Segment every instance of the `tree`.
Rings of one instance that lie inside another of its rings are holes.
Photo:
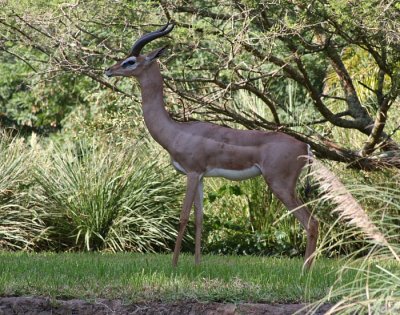
[[[213,112],[217,112],[251,128],[278,129],[291,134],[310,144],[320,157],[348,163],[357,168],[373,168],[383,164],[400,167],[398,159],[399,147],[393,137],[400,127],[395,116],[391,117],[391,109],[398,100],[400,89],[400,9],[396,2],[329,0],[305,1],[287,0],[262,3],[255,1],[244,1],[224,2],[213,5],[209,2],[199,1],[190,6],[184,1],[164,1],[163,6],[168,16],[178,21],[178,25],[190,27],[197,38],[195,51],[203,52],[203,67],[196,65],[196,71],[186,72],[169,85],[173,90],[186,99],[202,104]],[[269,119],[247,111],[239,112],[227,104],[232,96],[239,90],[244,90],[258,98],[270,111]],[[308,111],[308,119],[302,122],[304,135],[297,130],[294,117],[283,117],[288,111],[288,96],[282,95],[281,87],[294,83],[298,92],[297,111]],[[349,147],[336,143],[334,139],[321,135],[321,129],[342,128],[365,135],[362,147],[353,146]],[[354,55],[366,62],[371,72],[360,75],[363,70],[349,63]],[[340,84],[328,86],[327,75],[333,72]],[[213,98],[205,95],[201,90],[219,96]],[[185,24],[186,20],[194,20],[191,26]],[[193,54],[191,47],[185,53]],[[383,151],[378,155],[373,153],[378,151]]]
[[[319,157],[346,163],[355,168],[374,169],[382,165],[400,167],[397,132],[400,128],[395,112],[400,90],[400,5],[394,1],[313,0],[309,1],[286,0],[262,2],[251,0],[214,2],[206,0],[186,1],[163,0],[158,2],[94,1],[72,4],[60,4],[55,0],[46,4],[38,4],[27,13],[23,13],[26,5],[24,0],[17,4],[8,6],[0,19],[0,48],[15,60],[31,66],[41,76],[48,73],[90,78],[93,83],[86,93],[98,93],[106,88],[138,101],[136,90],[130,90],[126,82],[106,81],[102,75],[105,65],[125,54],[139,34],[153,29],[167,20],[173,20],[177,26],[169,42],[172,47],[170,56],[163,61],[166,84],[173,93],[167,94],[175,116],[180,119],[202,118],[254,129],[280,130],[309,143]],[[352,141],[346,143],[340,139],[339,133],[347,134]],[[116,102],[109,94],[102,94],[102,101]]]

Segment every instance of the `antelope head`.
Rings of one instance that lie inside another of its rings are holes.
[[[128,55],[123,59],[117,62],[116,64],[105,70],[105,74],[109,77],[118,76],[129,77],[133,76],[137,77],[152,63],[159,57],[164,53],[166,47],[159,48],[145,55],[141,55],[140,53],[142,49],[146,44],[155,39],[164,36],[173,30],[174,25],[168,23],[160,29],[144,35],[134,43]]]

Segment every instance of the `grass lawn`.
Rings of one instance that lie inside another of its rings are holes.
[[[182,255],[178,268],[174,270],[171,265],[171,255],[153,254],[140,254],[62,253],[58,254],[52,253],[36,254],[0,252],[0,296],[21,295],[50,296],[56,298],[78,298],[91,299],[98,298],[121,299],[134,302],[151,301],[168,301],[185,299],[202,301],[247,302],[299,302],[314,301],[326,295],[330,287],[336,278],[335,271],[339,269],[340,262],[335,260],[318,259],[311,273],[302,273],[303,259],[297,259],[242,256],[204,256],[201,266],[194,266],[192,255]],[[344,281],[351,281],[353,276],[349,275]]]
[[[202,264],[198,267],[194,266],[192,255],[182,255],[178,267],[175,271],[171,265],[171,255],[120,253],[116,254],[88,253],[46,253],[36,254],[0,252],[0,296],[17,295],[27,295],[48,296],[56,298],[78,298],[91,299],[96,298],[121,299],[134,302],[163,300],[168,301],[180,299],[187,299],[203,301],[246,302],[297,302],[314,301],[324,296],[336,278],[335,273],[341,263],[335,260],[319,259],[311,273],[302,273],[303,259],[297,259],[242,256],[204,256]],[[351,275],[343,281],[351,281]]]

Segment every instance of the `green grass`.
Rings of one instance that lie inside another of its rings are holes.
[[[178,268],[174,270],[171,265],[171,255],[154,254],[122,253],[113,254],[109,253],[45,253],[37,254],[0,252],[0,295],[26,295],[49,296],[55,298],[77,298],[90,299],[99,298],[120,299],[133,302],[162,300],[169,301],[185,299],[204,301],[295,302],[314,301],[325,296],[336,279],[335,273],[341,264],[337,260],[319,259],[311,273],[302,273],[303,259],[272,258],[248,256],[204,256],[202,264],[198,268],[194,266],[192,255],[182,255]],[[351,281],[353,277],[349,274],[342,281]]]

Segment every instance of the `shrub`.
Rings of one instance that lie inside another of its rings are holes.
[[[37,166],[35,178],[39,186],[35,206],[45,213],[43,220],[49,228],[48,237],[51,241],[51,246],[56,250],[85,250],[136,251],[141,252],[165,249],[175,237],[178,205],[182,192],[173,172],[166,171],[163,165],[151,153],[148,157],[138,145],[124,145],[118,146],[82,141],[75,146],[54,148],[48,158],[47,162]]]
[[[305,239],[303,229],[294,217],[288,213],[284,205],[269,190],[262,176],[235,184],[220,180],[211,179],[207,188],[205,204],[206,213],[205,224],[205,251],[210,253],[231,254],[281,255],[282,254],[292,256],[302,254],[305,249]]]
[[[37,240],[42,238],[46,229],[38,213],[30,207],[28,192],[32,182],[29,176],[33,151],[30,149],[22,138],[12,138],[3,133],[0,136],[0,235],[0,249],[23,250],[30,250],[35,248]]]

